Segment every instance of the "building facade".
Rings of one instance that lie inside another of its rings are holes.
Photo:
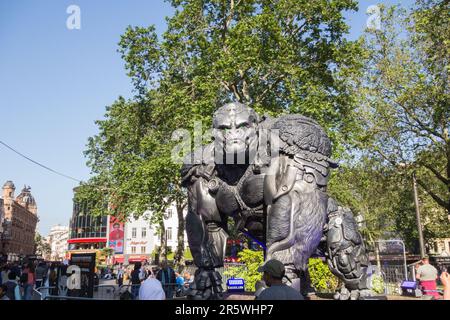
[[[450,238],[441,238],[437,239],[433,239],[433,246],[431,246],[430,250],[430,254],[438,256],[449,257],[450,257]]]
[[[51,249],[50,257],[47,259],[53,261],[62,261],[65,259],[66,253],[68,249],[69,231],[69,227],[66,226],[57,225],[52,227],[49,234],[46,239],[48,242]]]
[[[3,186],[3,198],[2,205],[4,214],[3,229],[0,250],[2,254],[7,256],[8,261],[17,261],[21,257],[35,254],[35,233],[38,220],[36,202],[30,191],[30,187],[25,186],[17,197],[15,197],[15,187],[12,181],[7,181]]]
[[[154,226],[150,224],[149,220],[151,213],[149,210],[137,219],[130,217],[124,227],[125,234],[124,245],[124,251],[123,256],[119,255],[115,262],[120,263],[124,262],[126,264],[145,261],[151,261],[155,258],[154,254],[161,241],[161,236],[157,231]],[[177,234],[178,232],[178,219],[175,204],[166,209],[164,222],[165,228],[165,237],[168,249],[172,252],[175,252],[178,244]],[[188,245],[186,232],[184,232],[184,244],[186,248]],[[183,212],[185,217],[187,212]]]
[[[107,225],[108,220],[106,216],[93,216],[90,212],[88,204],[83,202],[76,201],[74,196],[73,205],[73,212],[70,220],[69,227],[68,252],[65,258],[70,259],[70,255],[75,252],[82,253],[96,252],[106,247],[107,241]],[[74,192],[75,194],[78,188],[74,188]]]
[[[125,263],[130,263],[148,261],[152,261],[152,253],[155,247],[155,232],[148,221],[150,214],[148,212],[137,219],[131,218],[125,224],[125,239],[123,259]]]

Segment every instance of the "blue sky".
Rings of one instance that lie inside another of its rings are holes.
[[[124,69],[124,64],[116,50],[120,36],[128,25],[155,25],[159,34],[165,30],[165,16],[171,15],[173,10],[168,3],[161,0],[70,0],[51,0],[39,1],[22,0],[12,1],[0,0],[0,139],[24,154],[53,169],[81,180],[88,179],[89,173],[83,153],[88,137],[94,135],[97,131],[94,121],[103,117],[106,106],[112,103],[119,95],[130,97],[132,87]],[[45,236],[52,226],[57,224],[68,225],[72,210],[72,189],[78,183],[51,173],[22,158],[0,144],[0,184],[12,179],[16,186],[16,195],[25,185],[30,185],[38,205],[39,224],[37,230]],[[356,39],[365,28],[367,17],[365,13],[368,6],[382,2],[388,4],[399,3],[399,1],[360,1],[359,12],[345,13],[351,28],[349,39]],[[67,7],[74,4],[81,8],[81,30],[70,30],[66,28]],[[404,5],[411,5],[413,0],[400,2]]]

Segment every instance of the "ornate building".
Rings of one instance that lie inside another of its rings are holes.
[[[48,259],[52,261],[63,261],[66,255],[68,248],[69,230],[68,226],[57,225],[52,227],[49,234],[47,238],[46,238],[49,244],[51,249],[51,253]]]
[[[35,251],[35,243],[34,239],[35,235],[36,225],[38,221],[37,212],[37,207],[36,202],[30,191],[30,187],[24,186],[20,194],[14,199],[15,187],[12,181],[7,181],[3,186],[3,209],[4,213],[3,230],[0,248],[0,253],[7,256],[9,261],[18,260],[20,256],[33,255]]]

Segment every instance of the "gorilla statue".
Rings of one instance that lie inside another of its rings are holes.
[[[228,217],[234,218],[236,229],[262,244],[265,250],[265,260],[273,258],[283,261],[289,280],[299,285],[301,293],[306,296],[311,289],[308,271],[308,259],[315,254],[325,256],[331,271],[342,280],[343,285],[335,295],[335,299],[356,299],[369,294],[366,271],[369,263],[365,247],[354,218],[350,211],[339,206],[326,192],[330,169],[338,166],[331,158],[331,145],[330,140],[321,126],[310,118],[295,114],[282,116],[278,118],[260,117],[254,110],[243,104],[235,102],[224,105],[215,112],[213,118],[213,142],[196,150],[185,159],[181,170],[183,186],[188,190],[188,212],[186,218],[187,237],[197,270],[188,295],[192,299],[223,299],[222,278],[215,269],[223,266],[224,257],[228,234]]]

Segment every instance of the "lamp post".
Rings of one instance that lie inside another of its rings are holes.
[[[422,226],[420,216],[419,202],[418,199],[417,185],[415,173],[414,171],[412,175],[413,179],[414,200],[415,204],[416,214],[416,216],[419,237],[420,251],[421,257],[425,256],[425,251],[423,235]]]

